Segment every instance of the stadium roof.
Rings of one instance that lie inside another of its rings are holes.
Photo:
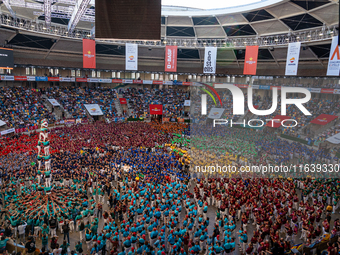
[[[337,26],[339,13],[338,12],[338,2],[327,0],[271,0],[257,1],[249,0],[253,3],[240,6],[227,7],[222,5],[223,8],[213,9],[203,9],[173,6],[162,6],[162,38],[191,38],[220,39],[230,37],[240,37],[278,35],[293,32],[306,31],[317,28],[332,29]],[[72,19],[74,28],[81,29],[90,31],[94,26],[95,8],[93,0],[2,0],[1,8],[1,12],[22,19],[28,19],[38,22],[67,27]],[[86,7],[81,9],[82,4]],[[223,1],[223,3],[228,2],[232,1]],[[79,21],[76,19],[79,15]]]

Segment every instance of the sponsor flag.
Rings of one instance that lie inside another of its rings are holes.
[[[332,136],[325,140],[327,141],[334,144],[340,144],[340,133],[338,133]]]
[[[150,112],[151,116],[152,114],[157,115],[162,115],[163,112],[162,105],[150,104],[149,107]]]
[[[48,99],[48,101],[54,106],[60,106],[60,105],[58,101],[52,98]]]
[[[217,48],[215,47],[205,47],[205,53],[204,62],[203,73],[214,74],[216,73],[216,64]]]
[[[246,46],[245,60],[244,65],[244,69],[243,74],[246,75],[256,75],[257,64],[258,54],[258,46]]]
[[[96,63],[95,46],[95,41],[93,40],[87,39],[83,39],[83,68],[87,68],[94,69],[96,68]]]
[[[94,116],[103,115],[103,113],[101,109],[98,104],[84,104],[84,105],[86,109],[89,113],[90,115]]]
[[[294,43],[289,43],[288,47],[286,64],[285,75],[297,75],[298,64],[299,60],[300,50],[301,46],[301,42],[296,42]]]
[[[127,100],[124,98],[119,98],[120,104],[127,104]]]
[[[165,72],[177,72],[177,46],[166,46],[165,53]]]
[[[273,119],[273,121],[268,122],[266,126],[270,127],[277,128],[281,126],[281,122],[284,120],[288,119],[292,119],[288,116],[280,115],[276,115]]]
[[[333,115],[322,114],[320,115],[316,118],[311,121],[311,123],[321,125],[325,125],[329,123],[335,119],[339,117],[335,115]]]
[[[225,109],[223,108],[211,108],[210,112],[208,116],[208,118],[213,119],[217,119],[221,118],[222,115]]]
[[[327,76],[338,76],[340,71],[340,54],[338,42],[338,36],[336,36],[332,38],[332,42],[330,52],[327,71]]]
[[[138,45],[136,44],[126,43],[125,51],[126,63],[126,70],[137,70],[138,68]]]

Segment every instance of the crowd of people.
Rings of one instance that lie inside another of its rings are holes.
[[[0,160],[2,221],[0,249],[5,249],[6,243],[23,242],[29,254],[33,247],[54,254],[161,254],[269,254],[282,254],[300,241],[310,245],[325,234],[334,234],[338,231],[339,223],[333,215],[337,214],[340,184],[337,179],[320,179],[240,178],[236,176],[213,176],[195,172],[181,160],[181,155],[165,146],[170,141],[187,141],[191,137],[192,158],[196,152],[207,156],[215,150],[225,157],[225,162],[232,161],[239,165],[264,160],[271,156],[275,162],[290,162],[300,155],[308,156],[308,163],[324,157],[326,152],[313,150],[296,143],[288,143],[277,138],[274,134],[248,129],[194,129],[185,124],[170,123],[142,122],[109,124],[97,122],[92,124],[80,124],[69,127],[57,128],[50,131],[50,142],[52,158],[51,190],[46,190],[44,185],[46,177],[35,162],[36,152],[35,146],[39,140],[38,133],[1,138]],[[175,134],[184,139],[174,139]],[[177,145],[183,148],[188,143]],[[73,232],[79,233],[75,239]]]
[[[55,122],[55,116],[47,110],[45,106],[42,103],[41,96],[41,92],[34,89],[30,89],[21,87],[0,87],[0,112],[1,120],[8,124],[6,125],[11,128],[21,128],[38,125],[39,121],[42,119],[46,119],[51,122]]]
[[[37,145],[41,138],[37,131],[23,134],[8,134],[0,137],[0,224],[0,253],[6,253],[15,242],[26,253],[32,254],[36,249],[43,255],[96,254],[126,255],[145,254],[159,255],[168,254],[178,255],[199,254],[282,254],[290,252],[298,244],[319,249],[318,241],[329,241],[338,234],[340,224],[337,216],[339,212],[340,184],[336,174],[290,172],[283,174],[257,174],[213,173],[200,170],[209,165],[228,165],[239,169],[243,166],[288,165],[297,167],[308,165],[339,166],[340,162],[334,151],[324,147],[315,148],[280,138],[281,129],[218,126],[213,128],[205,116],[200,116],[190,125],[182,123],[140,122],[107,123],[98,121],[92,123],[57,126],[48,131],[52,171],[43,170],[37,162]],[[99,104],[107,119],[116,116],[115,101],[120,93],[126,99],[135,116],[140,117],[148,113],[149,104],[163,104],[163,115],[184,116],[184,101],[190,99],[189,92],[178,89],[123,89],[119,91],[107,88],[74,88],[54,87],[41,90],[26,90],[22,88],[0,88],[0,111],[5,114],[2,119],[14,125],[30,123],[37,125],[44,118],[53,123],[53,115],[47,111],[40,101],[43,94],[58,101],[73,118],[86,118],[84,103]],[[314,116],[320,114],[337,114],[338,102],[328,99],[313,99],[305,106]],[[224,109],[223,118],[238,120],[243,116],[232,115],[232,98],[229,91],[220,94]],[[293,107],[289,107],[286,114],[299,121],[301,129],[311,121],[311,117],[303,116]],[[271,100],[254,93],[253,104],[259,109],[270,109]],[[190,97],[194,108],[200,109],[200,92]],[[320,135],[326,138],[339,132],[336,126]],[[336,251],[337,242],[329,245],[328,251]],[[208,96],[209,110],[215,103]],[[267,118],[280,114],[279,106],[277,111]],[[249,116],[248,107],[245,103],[245,110]]]

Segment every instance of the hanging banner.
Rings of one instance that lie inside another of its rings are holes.
[[[153,115],[153,114],[156,115],[162,115],[163,112],[162,105],[150,104],[149,106],[150,114]]]
[[[177,72],[177,46],[166,46],[165,53],[165,72]]]
[[[340,68],[340,55],[338,43],[338,36],[336,36],[332,38],[331,50],[330,51],[328,65],[327,72],[327,76],[339,76]]]
[[[184,105],[185,106],[190,106],[191,102],[190,100],[185,100]]]
[[[98,104],[84,104],[84,105],[86,109],[89,113],[90,115],[94,116],[103,115],[103,113],[101,109]]]
[[[96,68],[96,64],[95,47],[95,41],[93,40],[87,39],[83,39],[83,68],[87,68],[94,69]]]
[[[60,105],[57,100],[56,100],[52,98],[47,100],[54,106],[60,106]]]
[[[210,113],[209,112],[208,118],[213,119],[220,119],[225,109],[223,108],[211,108]]]
[[[327,141],[334,144],[340,144],[340,133],[337,134],[332,136],[325,140]]]
[[[301,44],[301,42],[297,42],[293,43],[289,43],[288,47],[286,63],[285,75],[297,75],[297,72],[299,59]]]
[[[15,128],[12,128],[7,130],[1,131],[1,135],[4,135],[15,132]]]
[[[246,75],[256,75],[257,64],[258,54],[258,46],[246,46],[245,60],[244,65],[244,69],[243,74]]]
[[[311,121],[310,123],[321,125],[325,125],[329,123],[335,119],[339,117],[335,115],[320,114],[322,115],[320,115]]]
[[[124,98],[119,98],[120,104],[127,104],[127,100]]]
[[[203,73],[214,74],[216,73],[216,61],[217,51],[217,47],[205,47],[205,53],[204,62]]]
[[[125,52],[126,61],[126,65],[125,69],[128,70],[137,70],[138,68],[138,46],[139,45],[135,44],[126,43]]]

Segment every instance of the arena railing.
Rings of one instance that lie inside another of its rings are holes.
[[[293,31],[286,34],[282,34],[263,36],[251,36],[229,37],[222,39],[209,39],[187,38],[164,37],[159,41],[146,41],[110,40],[96,40],[99,42],[104,42],[107,44],[123,45],[128,42],[150,47],[164,47],[167,45],[176,45],[183,48],[203,48],[207,46],[214,46],[220,48],[243,48],[248,45],[256,45],[264,47],[286,46],[291,42],[311,43],[327,41],[339,34],[335,26],[328,27],[324,26],[305,30],[297,31]],[[72,38],[80,40],[84,38],[92,38],[91,30],[75,29],[71,32],[68,31],[67,26],[52,23],[51,27],[47,28],[43,21],[20,18],[19,17],[15,18],[7,14],[1,14],[0,23],[1,26],[42,34],[58,37]]]

